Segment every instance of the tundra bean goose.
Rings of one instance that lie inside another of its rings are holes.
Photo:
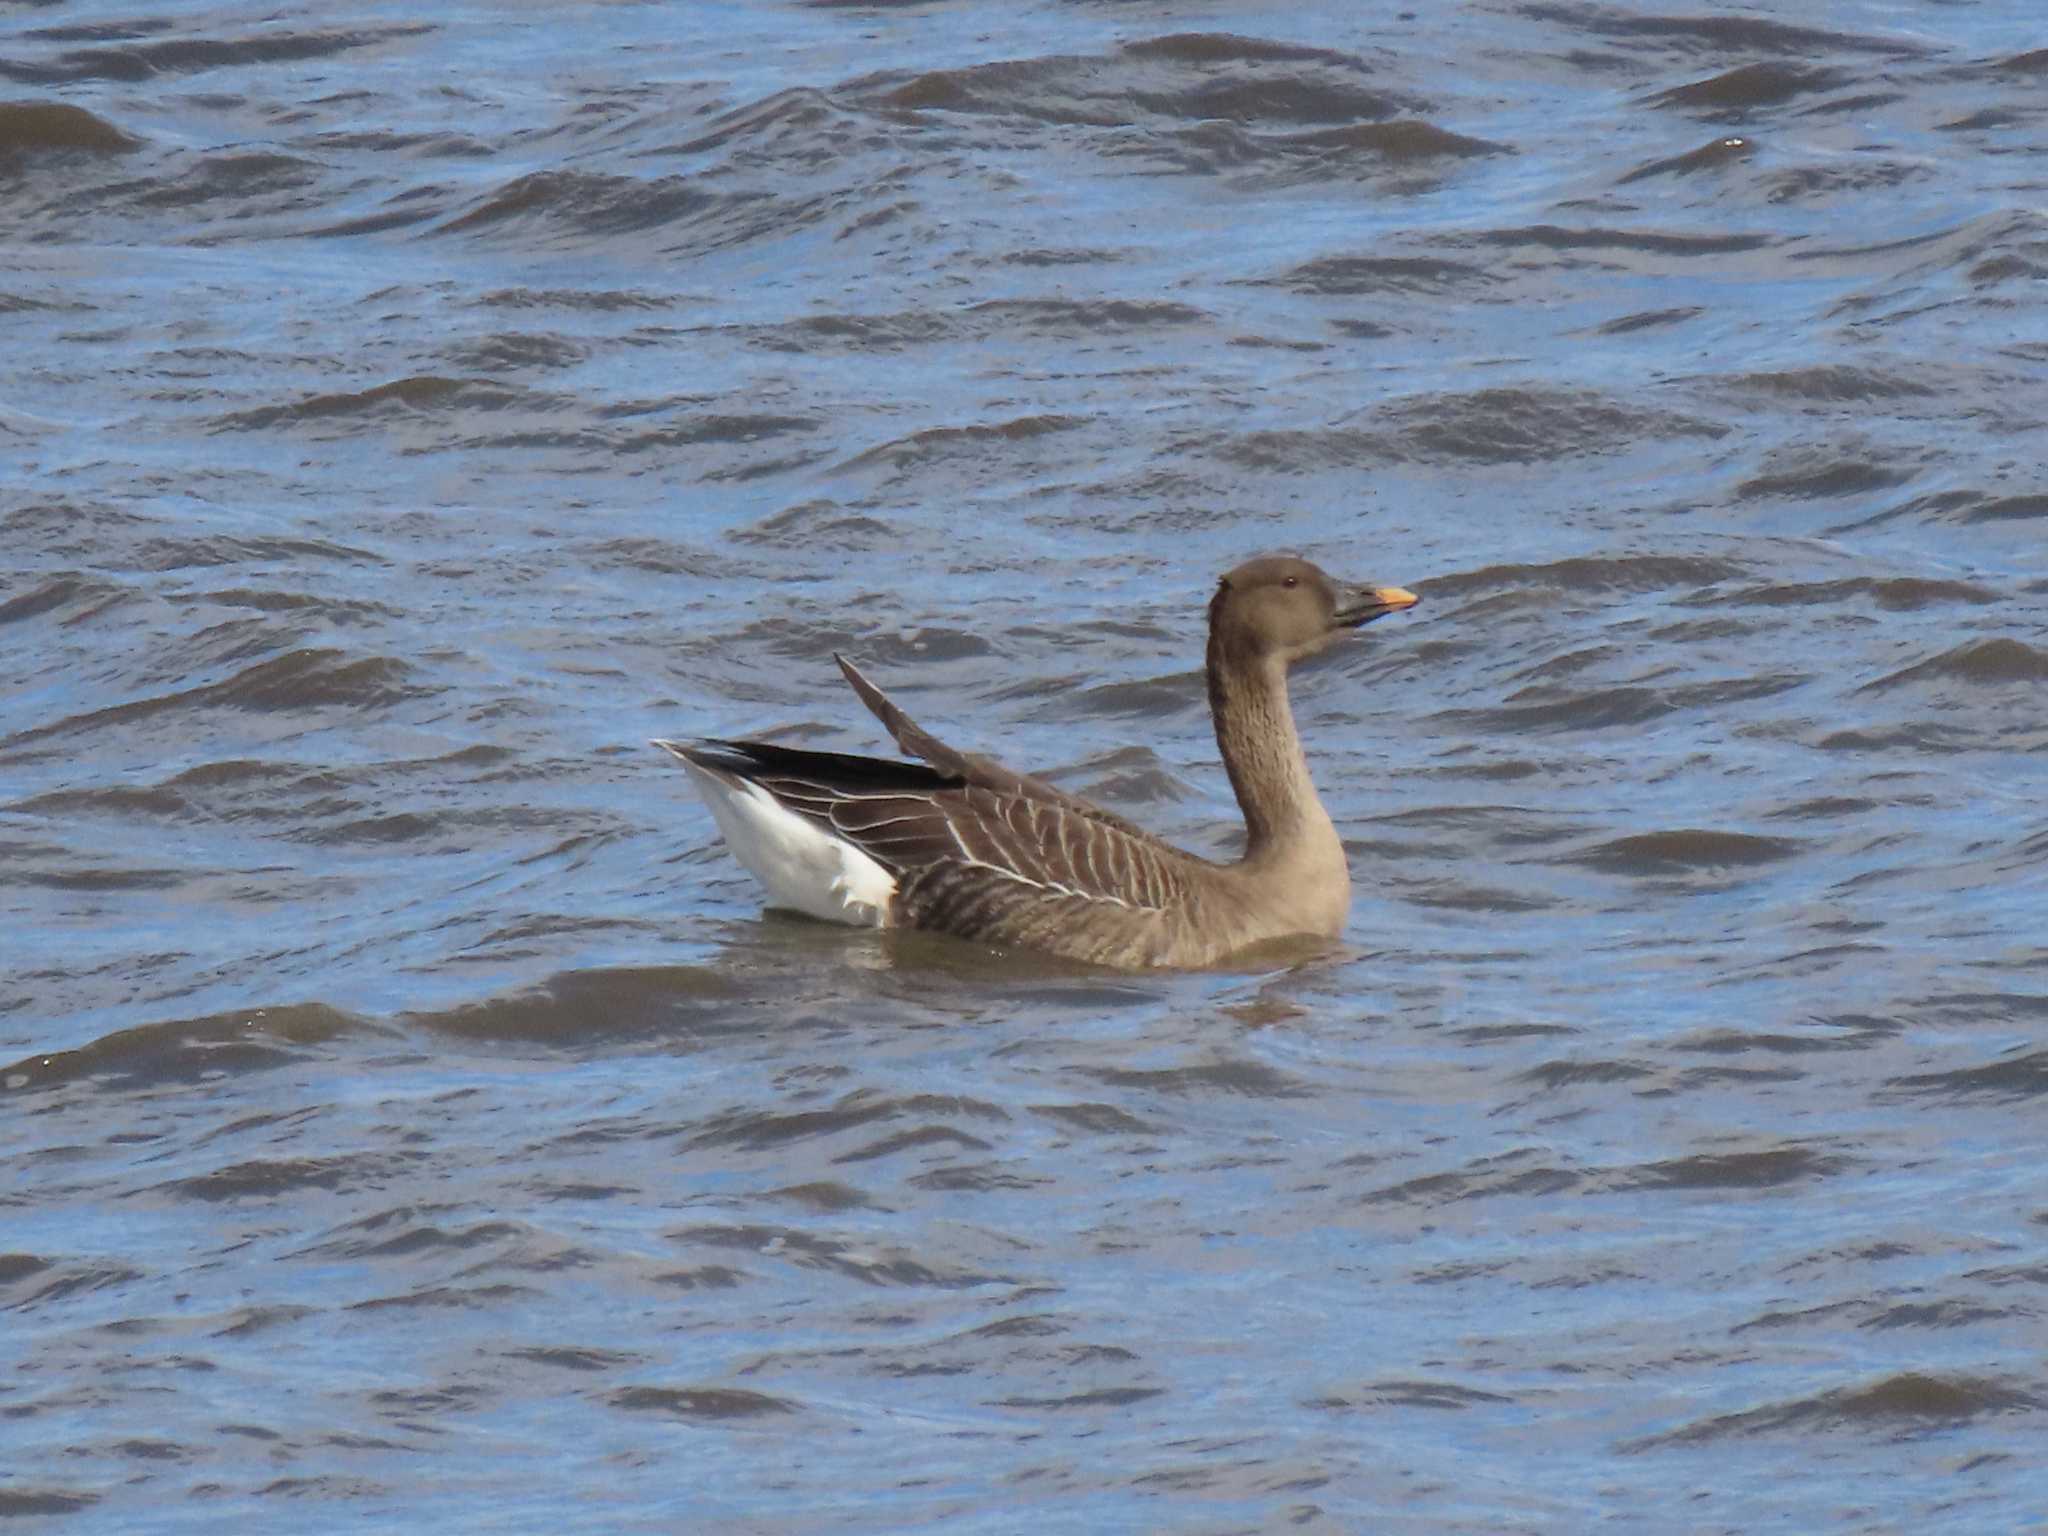
[[[1119,967],[1198,967],[1270,938],[1340,933],[1348,911],[1351,885],[1343,847],[1311,781],[1288,701],[1287,668],[1362,625],[1418,601],[1403,588],[1342,585],[1310,561],[1267,555],[1223,575],[1208,609],[1207,684],[1219,749],[1247,825],[1244,853],[1236,862],[1218,863],[1175,848],[1111,813],[1040,780],[946,745],[914,723],[843,657],[837,660],[850,686],[916,763],[804,750],[758,741],[657,742],[688,768],[733,853],[763,884],[772,904],[855,925],[913,927]]]

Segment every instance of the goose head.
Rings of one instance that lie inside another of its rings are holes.
[[[1285,666],[1317,654],[1345,633],[1382,616],[1414,606],[1418,597],[1403,588],[1342,583],[1308,560],[1289,555],[1270,555],[1250,560],[1223,575],[1209,609],[1211,648],[1225,660],[1240,665],[1255,665],[1273,658]]]

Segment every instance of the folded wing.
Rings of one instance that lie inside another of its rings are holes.
[[[759,742],[710,741],[688,748],[692,762],[754,783],[784,806],[847,840],[898,878],[899,921],[968,934],[1005,935],[1035,912],[1071,914],[1074,905],[1117,907],[1135,915],[1160,913],[1188,900],[1188,857],[1077,799],[995,765],[982,766],[928,738],[924,741],[944,767],[803,750]],[[905,719],[908,751],[921,733]]]

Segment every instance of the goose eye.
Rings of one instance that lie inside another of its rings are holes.
[[[1292,575],[1284,577],[1282,585],[1287,588],[1296,588],[1299,583],[1299,578]]]

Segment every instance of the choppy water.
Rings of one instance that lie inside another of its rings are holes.
[[[499,1530],[2020,1530],[2048,1512],[2048,943],[2048,616],[2048,25],[2019,4],[1726,8],[789,5],[274,9],[80,1],[0,17],[0,1513],[125,1529],[392,1524]],[[929,724],[1214,852],[1232,836],[1197,677],[1201,607],[1218,568],[1283,547],[1425,597],[1301,683],[1298,710],[1363,886],[1342,954],[1274,974],[1096,977],[959,947],[768,918],[651,736],[777,730],[859,751],[879,744],[828,660],[843,648]]]

